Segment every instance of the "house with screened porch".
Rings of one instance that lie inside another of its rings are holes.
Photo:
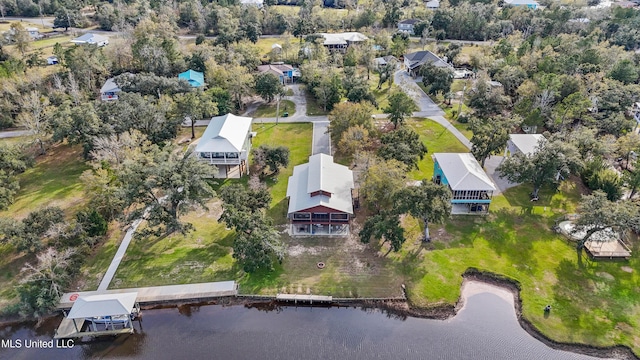
[[[469,153],[436,153],[432,155],[434,162],[434,174],[433,181],[438,184],[447,185],[452,193],[452,214],[484,214],[488,213],[493,194],[496,188],[493,182],[483,169],[478,161]]]

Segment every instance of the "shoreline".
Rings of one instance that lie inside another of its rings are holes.
[[[440,320],[445,320],[455,317],[465,306],[465,299],[479,293],[490,292],[513,304],[516,318],[521,327],[532,337],[553,349],[602,358],[612,358],[624,360],[640,360],[639,356],[634,353],[631,348],[624,345],[619,345],[604,347],[578,343],[566,343],[553,340],[543,333],[522,315],[522,301],[520,295],[521,286],[516,280],[489,272],[484,272],[474,268],[469,268],[462,274],[463,280],[461,285],[460,296],[455,304],[444,304],[426,308],[411,307],[410,296],[406,299],[383,299],[379,300],[343,299],[324,304],[293,304],[276,301],[273,296],[242,296],[224,297],[187,301],[167,301],[142,305],[141,309],[146,310],[170,308],[179,308],[185,306],[201,306],[210,305],[233,306],[243,306],[264,311],[271,311],[283,306],[318,307],[359,307],[365,309],[378,309],[403,319],[411,317]],[[0,318],[0,326],[9,326],[21,323],[32,322],[36,328],[44,321],[61,314],[51,314],[36,319],[22,318],[15,316]]]

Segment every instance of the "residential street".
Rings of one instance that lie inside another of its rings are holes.
[[[13,130],[9,131],[4,131],[0,132],[0,139],[5,138],[11,138],[25,136],[29,135],[31,133],[27,130]]]

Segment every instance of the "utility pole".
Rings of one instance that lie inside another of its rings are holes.
[[[279,118],[279,113],[280,103],[281,95],[279,92],[277,95],[277,101],[276,118],[276,125],[278,124]]]

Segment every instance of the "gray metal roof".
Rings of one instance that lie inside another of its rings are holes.
[[[229,113],[223,116],[213,117],[199,141],[194,152],[241,152],[248,134],[251,130],[251,126],[253,119],[249,117],[240,117]]]
[[[137,292],[130,292],[132,293],[114,294],[106,294],[83,296],[78,298],[73,305],[67,317],[68,319],[88,318],[93,317],[104,316],[127,315],[131,313],[136,301],[137,296]]]
[[[104,36],[96,34],[90,33],[86,33],[81,36],[73,39],[72,38],[71,42],[78,43],[97,43],[108,40],[108,38]]]
[[[526,155],[530,155],[534,153],[537,149],[540,144],[545,141],[544,135],[539,134],[509,134],[509,140],[517,149],[517,150]]]
[[[442,59],[433,53],[425,50],[426,51],[419,51],[403,55],[405,59],[409,62],[410,69],[413,69],[417,67],[428,63],[433,65],[437,67],[449,67],[450,65]]]
[[[350,42],[360,42],[365,41],[369,39],[368,37],[358,32],[345,32],[341,33],[321,33],[319,34],[325,38],[323,45],[346,45]]]
[[[537,1],[531,0],[505,0],[505,3],[511,5],[532,5],[539,6],[539,4]]]
[[[476,159],[469,153],[435,153],[433,156],[442,170],[452,190],[485,190],[487,191],[496,190],[495,185],[482,168]]]
[[[289,197],[289,203],[288,214],[304,210],[318,206],[323,206],[343,212],[353,214],[353,209],[351,191],[354,187],[353,172],[347,167],[333,162],[333,157],[322,153],[320,153],[309,157],[309,163],[299,165],[294,167],[293,175],[289,177],[287,192],[287,197]],[[311,196],[312,192],[323,191],[331,194],[331,196],[321,195]]]
[[[418,19],[407,19],[400,21],[399,24],[407,24],[412,25],[420,22],[422,20]]]
[[[109,78],[102,87],[100,91],[101,93],[112,92],[118,92],[122,90],[117,86],[117,85],[114,80],[114,78]]]

